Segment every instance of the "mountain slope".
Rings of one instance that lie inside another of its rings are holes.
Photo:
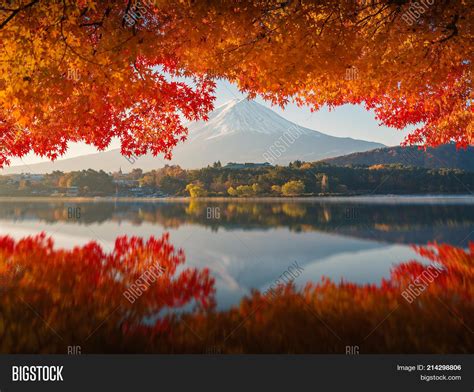
[[[380,148],[365,152],[360,152],[323,160],[328,163],[337,166],[356,165],[362,165],[369,166],[377,164],[398,164],[428,168],[456,168],[468,171],[474,171],[474,147],[470,147],[466,150],[456,150],[455,144],[449,144],[434,148],[428,148],[426,151],[420,150],[416,147],[396,147]]]
[[[268,159],[272,164],[285,165],[294,160],[314,161],[360,151],[365,151],[384,146],[382,144],[348,138],[333,137],[310,129],[297,126],[266,107],[255,102],[244,99],[245,100],[233,100],[217,108],[211,113],[207,122],[200,121],[188,124],[189,136],[187,141],[178,145],[173,152],[173,159],[169,161],[148,155],[128,160],[120,154],[119,149],[80,157],[32,165],[6,168],[2,174],[25,172],[46,173],[54,170],[67,171],[87,169],[101,169],[108,172],[117,170],[121,167],[124,172],[137,168],[149,170],[161,167],[165,164],[177,164],[185,168],[201,168],[220,160],[222,164],[230,162],[263,162]],[[282,140],[291,140],[283,144],[284,150],[274,148],[278,142],[282,146]],[[284,137],[290,133],[297,136],[290,138]]]

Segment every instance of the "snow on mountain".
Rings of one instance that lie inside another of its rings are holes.
[[[125,172],[137,168],[150,170],[162,167],[166,164],[176,164],[186,168],[201,168],[220,160],[223,165],[229,162],[263,162],[271,157],[270,163],[284,165],[294,160],[313,161],[384,147],[382,144],[348,138],[333,137],[307,128],[301,127],[287,120],[268,108],[254,101],[234,99],[217,108],[210,114],[208,122],[200,121],[188,124],[189,133],[188,140],[174,148],[172,161],[166,161],[161,157],[155,157],[148,155],[136,158],[127,159],[121,155],[119,149],[67,159],[30,165],[9,167],[1,171],[0,174],[28,172],[43,173],[51,172],[55,170],[66,171],[89,169],[109,171],[116,171],[120,168]],[[286,137],[289,133],[294,136],[290,138]]]
[[[211,114],[208,122],[199,121],[190,125],[189,128],[190,140],[201,139],[207,140],[239,133],[256,133],[266,135],[278,135],[282,134],[296,125],[291,122],[278,115],[270,109],[253,101],[245,99],[234,99],[215,109]],[[306,133],[308,130],[302,130]]]

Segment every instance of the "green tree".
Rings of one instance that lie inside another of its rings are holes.
[[[272,185],[271,188],[272,193],[280,194],[281,192],[281,186],[277,185]]]
[[[247,197],[249,197],[255,195],[253,188],[249,185],[241,185],[236,188],[236,189],[238,196]]]
[[[256,183],[255,182],[252,186],[253,193],[256,195],[263,193],[263,188],[260,184]]]
[[[207,192],[198,184],[191,184],[193,183],[186,185],[186,191],[189,192],[191,198],[203,197],[206,196]]]
[[[299,180],[295,181],[290,181],[284,184],[281,189],[283,195],[288,196],[295,196],[299,195],[303,193],[305,189],[305,186],[303,182]]]
[[[185,190],[185,186],[186,182],[184,180],[169,175],[165,175],[158,180],[158,184],[157,184],[160,190],[167,194],[172,195],[180,194]]]
[[[237,192],[235,188],[231,186],[231,187],[228,188],[227,193],[231,196],[236,197],[234,196],[238,196]]]
[[[67,173],[59,179],[59,186],[66,187],[71,187],[75,186],[79,188],[80,192],[84,194],[104,195],[113,193],[115,189],[115,186],[113,182],[113,177],[102,170],[98,172],[91,169]]]

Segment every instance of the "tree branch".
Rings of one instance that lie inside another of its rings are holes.
[[[12,12],[4,21],[0,23],[0,29],[1,29],[7,25],[10,20],[12,20],[16,15],[22,11],[26,10],[26,9],[31,7],[35,4],[39,2],[39,0],[34,0],[24,6],[14,10]]]

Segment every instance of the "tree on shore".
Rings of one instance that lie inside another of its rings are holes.
[[[305,189],[305,186],[303,182],[299,180],[295,181],[290,181],[286,183],[281,187],[281,191],[284,196],[297,196],[303,194]]]
[[[271,188],[272,193],[274,193],[278,195],[281,193],[281,186],[277,185],[272,185]]]
[[[207,195],[207,193],[200,184],[188,184],[186,187],[186,191],[189,192],[190,197],[192,198],[203,197]]]

